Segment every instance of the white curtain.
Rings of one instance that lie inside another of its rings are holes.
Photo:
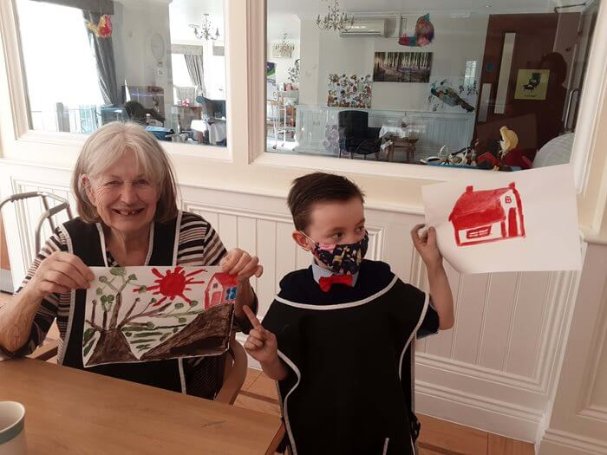
[[[202,46],[186,45],[172,45],[171,50],[172,54],[183,54],[189,76],[193,86],[196,86],[196,95],[200,95],[205,96],[206,92],[206,88],[204,83],[203,48]]]

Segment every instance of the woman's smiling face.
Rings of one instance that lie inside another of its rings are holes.
[[[150,225],[154,219],[159,197],[158,186],[147,177],[138,162],[134,153],[127,152],[111,166],[103,172],[96,176],[90,177],[86,186],[88,198],[95,207],[103,223],[114,232],[125,235],[142,234],[147,233]]]

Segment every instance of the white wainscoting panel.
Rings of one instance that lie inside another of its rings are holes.
[[[456,321],[455,328],[418,342],[416,359],[417,411],[520,439],[535,441],[550,402],[550,393],[555,389],[558,367],[564,348],[562,340],[567,332],[570,311],[575,300],[578,280],[577,273],[513,273],[461,275],[447,264],[447,271],[455,297]],[[311,255],[297,247],[291,236],[294,228],[284,198],[187,186],[180,186],[181,208],[201,214],[214,226],[228,249],[238,247],[258,256],[264,267],[263,277],[251,280],[260,302],[259,314],[262,318],[279,287],[280,279],[291,270],[309,266]],[[370,239],[369,258],[386,260],[400,278],[427,290],[424,265],[411,244],[410,230],[423,220],[420,215],[367,208],[366,215]],[[0,196],[35,189],[49,190],[65,196],[69,191],[70,171],[39,168],[0,162]],[[31,258],[21,234],[31,228],[35,215],[25,213],[6,219],[11,262],[20,275]],[[593,396],[594,404],[605,406],[602,395]],[[597,370],[597,382],[602,381],[604,370]]]
[[[540,439],[539,455],[590,455],[607,454],[607,245],[589,244],[587,248],[582,277],[580,281],[579,292],[569,334],[569,341],[565,352],[558,386],[554,394],[554,405],[546,431]]]

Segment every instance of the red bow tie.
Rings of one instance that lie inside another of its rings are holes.
[[[333,284],[341,284],[351,286],[353,286],[353,276],[350,274],[336,274],[326,277],[320,277],[319,282],[320,289],[324,292],[328,292]]]

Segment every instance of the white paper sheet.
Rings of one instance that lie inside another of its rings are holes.
[[[515,172],[488,172],[484,175],[470,173],[470,177],[463,176],[459,181],[423,186],[422,192],[427,224],[436,228],[439,247],[445,259],[458,271],[464,273],[477,273],[511,271],[577,270],[581,268],[581,248],[577,216],[576,193],[571,165],[567,164]]]

